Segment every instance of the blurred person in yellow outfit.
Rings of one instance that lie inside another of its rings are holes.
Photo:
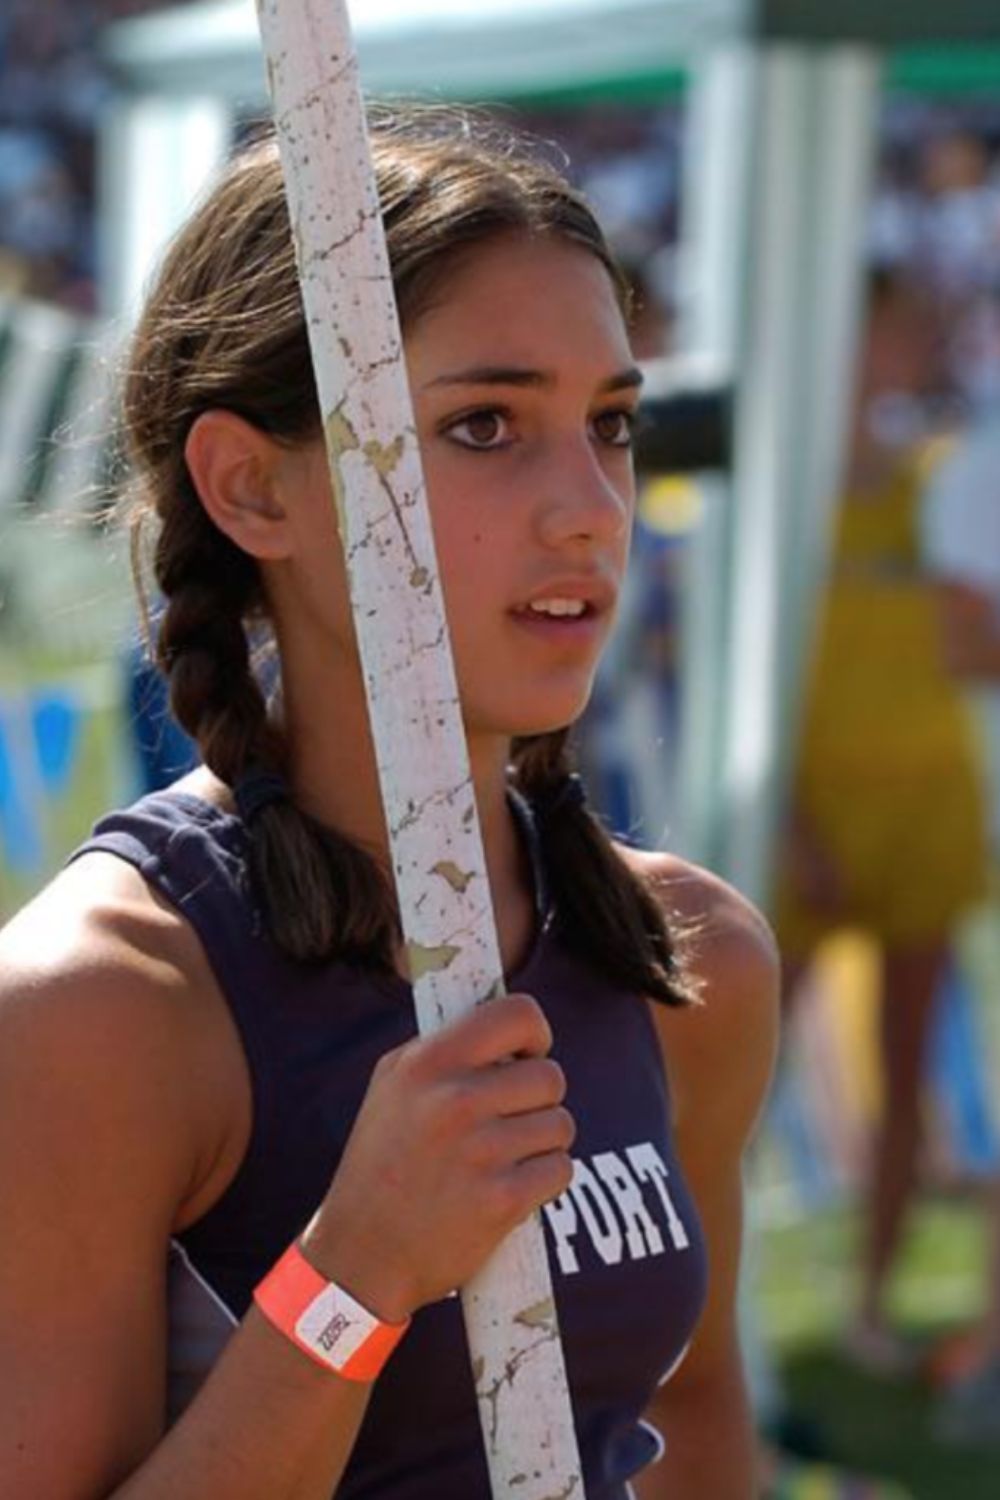
[[[996,365],[992,384],[979,393],[970,428],[932,477],[922,510],[922,542],[927,565],[938,581],[944,655],[949,668],[970,694],[979,717],[988,753],[993,869],[1000,867],[1000,365]],[[983,1313],[978,1325],[953,1353],[954,1370],[944,1372],[946,1387],[938,1408],[937,1431],[946,1439],[967,1443],[1000,1441],[1000,1175],[989,1186],[990,1243]],[[994,306],[1000,316],[1000,287],[993,289]]]
[[[883,1298],[911,1199],[921,1138],[921,1086],[933,1007],[956,920],[986,889],[985,800],[971,722],[943,662],[933,584],[921,566],[919,504],[934,459],[927,443],[902,443],[884,420],[890,400],[897,414],[915,411],[934,376],[937,345],[934,316],[916,286],[892,268],[872,274],[867,332],[861,360],[847,486],[837,517],[830,578],[806,692],[784,854],[778,881],[775,925],[785,955],[789,1003],[820,941],[840,928],[860,928],[878,942],[882,960],[879,1047],[882,1106],[874,1133],[865,1199],[859,1304],[846,1343],[859,1362],[888,1373],[903,1366],[904,1349],[887,1322]]]

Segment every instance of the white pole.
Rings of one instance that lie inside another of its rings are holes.
[[[343,548],[345,555],[419,1027],[426,1033],[502,991],[502,973],[405,368],[345,0],[259,0],[259,14]],[[535,1217],[510,1236],[462,1297],[494,1500],[543,1500],[584,1495],[544,1240]]]
[[[106,454],[107,436],[113,425],[114,383],[112,373],[119,334],[115,325],[93,323],[79,327],[78,361],[67,402],[55,436],[55,449],[45,473],[43,486],[36,502],[41,513],[57,512],[78,517],[95,508],[104,497],[99,494],[98,483]]]
[[[683,353],[712,367],[720,384],[734,385],[746,305],[746,276],[759,49],[745,40],[700,49],[694,54],[686,121],[683,183],[681,340]],[[694,861],[718,869],[727,821],[720,792],[724,737],[731,595],[733,490],[730,476],[714,472],[697,477],[703,505],[699,525],[690,539],[681,602],[681,708],[677,751],[679,792],[669,847]]]
[[[178,230],[213,174],[225,160],[231,137],[230,109],[214,97],[145,94],[114,96],[100,123],[99,190],[101,200],[99,262],[102,269],[99,288],[100,314],[132,320],[140,307],[150,271],[167,240]]]
[[[10,325],[11,343],[0,378],[0,510],[15,506],[22,498],[35,454],[49,437],[47,419],[54,390],[70,356],[78,325],[76,319],[63,309],[27,299],[16,306]]]
[[[808,434],[796,429],[794,419],[802,415],[794,383],[803,376],[798,362],[803,322],[811,316],[801,274],[804,203],[813,204],[808,194],[814,78],[805,47],[782,44],[767,48],[761,62],[755,168],[752,196],[746,320],[740,354],[733,473],[733,559],[727,711],[724,726],[723,796],[728,814],[722,853],[723,872],[751,899],[766,901],[775,807],[776,745],[784,593],[780,567],[782,530],[798,477],[797,453]]]
[[[813,65],[813,95],[817,124],[811,180],[815,187],[812,211],[807,214],[803,231],[808,254],[804,270],[808,280],[808,339],[797,386],[811,424],[809,440],[800,444],[801,494],[790,510],[786,538],[788,594],[786,620],[791,622],[782,674],[780,706],[783,729],[780,739],[786,761],[793,757],[795,724],[827,574],[838,500],[843,488],[847,466],[852,400],[863,311],[866,254],[865,233],[876,165],[881,71],[880,55],[865,46],[845,45],[823,49]]]
[[[818,54],[806,46],[781,44],[765,48],[761,63],[757,159],[751,209],[746,332],[740,355],[734,469],[732,602],[722,798],[728,820],[720,860],[721,871],[754,900],[766,902],[770,893],[802,670],[815,620],[817,593],[822,583],[848,422],[863,268],[863,236],[874,150],[879,75],[878,56],[864,48],[845,47]]]

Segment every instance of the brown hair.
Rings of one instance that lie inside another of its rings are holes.
[[[319,434],[320,420],[276,145],[265,139],[239,154],[170,248],[133,338],[123,396],[124,442],[132,478],[125,500],[137,575],[145,524],[158,519],[152,572],[165,604],[156,637],[156,659],[168,678],[172,712],[197,743],[207,767],[234,789],[253,772],[283,772],[287,755],[278,715],[269,710],[251,656],[251,639],[265,621],[265,599],[256,563],[217,530],[199,501],[184,459],[185,438],[200,412],[225,407],[290,445]],[[373,112],[369,128],[397,301],[404,329],[425,309],[462,253],[502,232],[548,235],[579,244],[603,262],[626,310],[628,289],[590,209],[553,167],[517,137],[452,110]],[[388,874],[368,852],[301,812],[289,798],[277,798],[248,818],[251,872],[272,939],[296,960],[339,958],[389,968],[398,937],[398,917]],[[539,820],[545,865],[565,942],[612,979],[671,1004],[691,998],[659,902],[626,865],[594,815],[568,798]],[[566,730],[515,742],[512,781],[532,803],[546,800],[570,772]]]

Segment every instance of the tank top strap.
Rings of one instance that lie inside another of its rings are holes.
[[[89,838],[70,855],[69,863],[92,851],[112,853],[128,862],[192,924],[225,991],[237,996],[243,993],[251,974],[275,976],[289,964],[268,938],[264,916],[250,886],[246,830],[240,818],[194,795],[170,787],[147,795],[125,809],[109,813],[96,824]],[[514,787],[507,787],[508,802],[529,863],[538,935],[549,931],[554,915],[554,904],[535,811],[527,798]]]
[[[271,1042],[267,1008],[258,1003],[262,989],[278,987],[289,979],[288,963],[268,939],[262,913],[250,890],[245,829],[238,818],[192,794],[168,788],[146,795],[125,809],[109,813],[96,824],[90,837],[70,855],[71,862],[91,852],[111,853],[133,866],[156,892],[167,900],[194,929],[221,990],[227,997],[253,1065],[259,1066],[262,1079],[268,1076],[267,1058]]]

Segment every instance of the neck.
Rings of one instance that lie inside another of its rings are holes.
[[[899,461],[899,450],[889,447],[880,439],[868,431],[867,425],[859,422],[855,430],[849,455],[847,481],[848,488],[855,492],[880,488]]]
[[[345,675],[334,667],[319,688],[315,680],[302,682],[286,672],[283,687],[285,729],[292,752],[289,769],[295,800],[305,811],[389,864],[389,842],[378,781],[377,766],[360,675],[353,671],[350,681],[332,681]],[[509,739],[496,736],[468,738],[471,775],[480,820],[488,878],[498,914],[530,893],[530,879],[526,880],[521,845],[506,799],[506,771],[510,747]],[[324,710],[329,704],[336,704],[335,715]]]

